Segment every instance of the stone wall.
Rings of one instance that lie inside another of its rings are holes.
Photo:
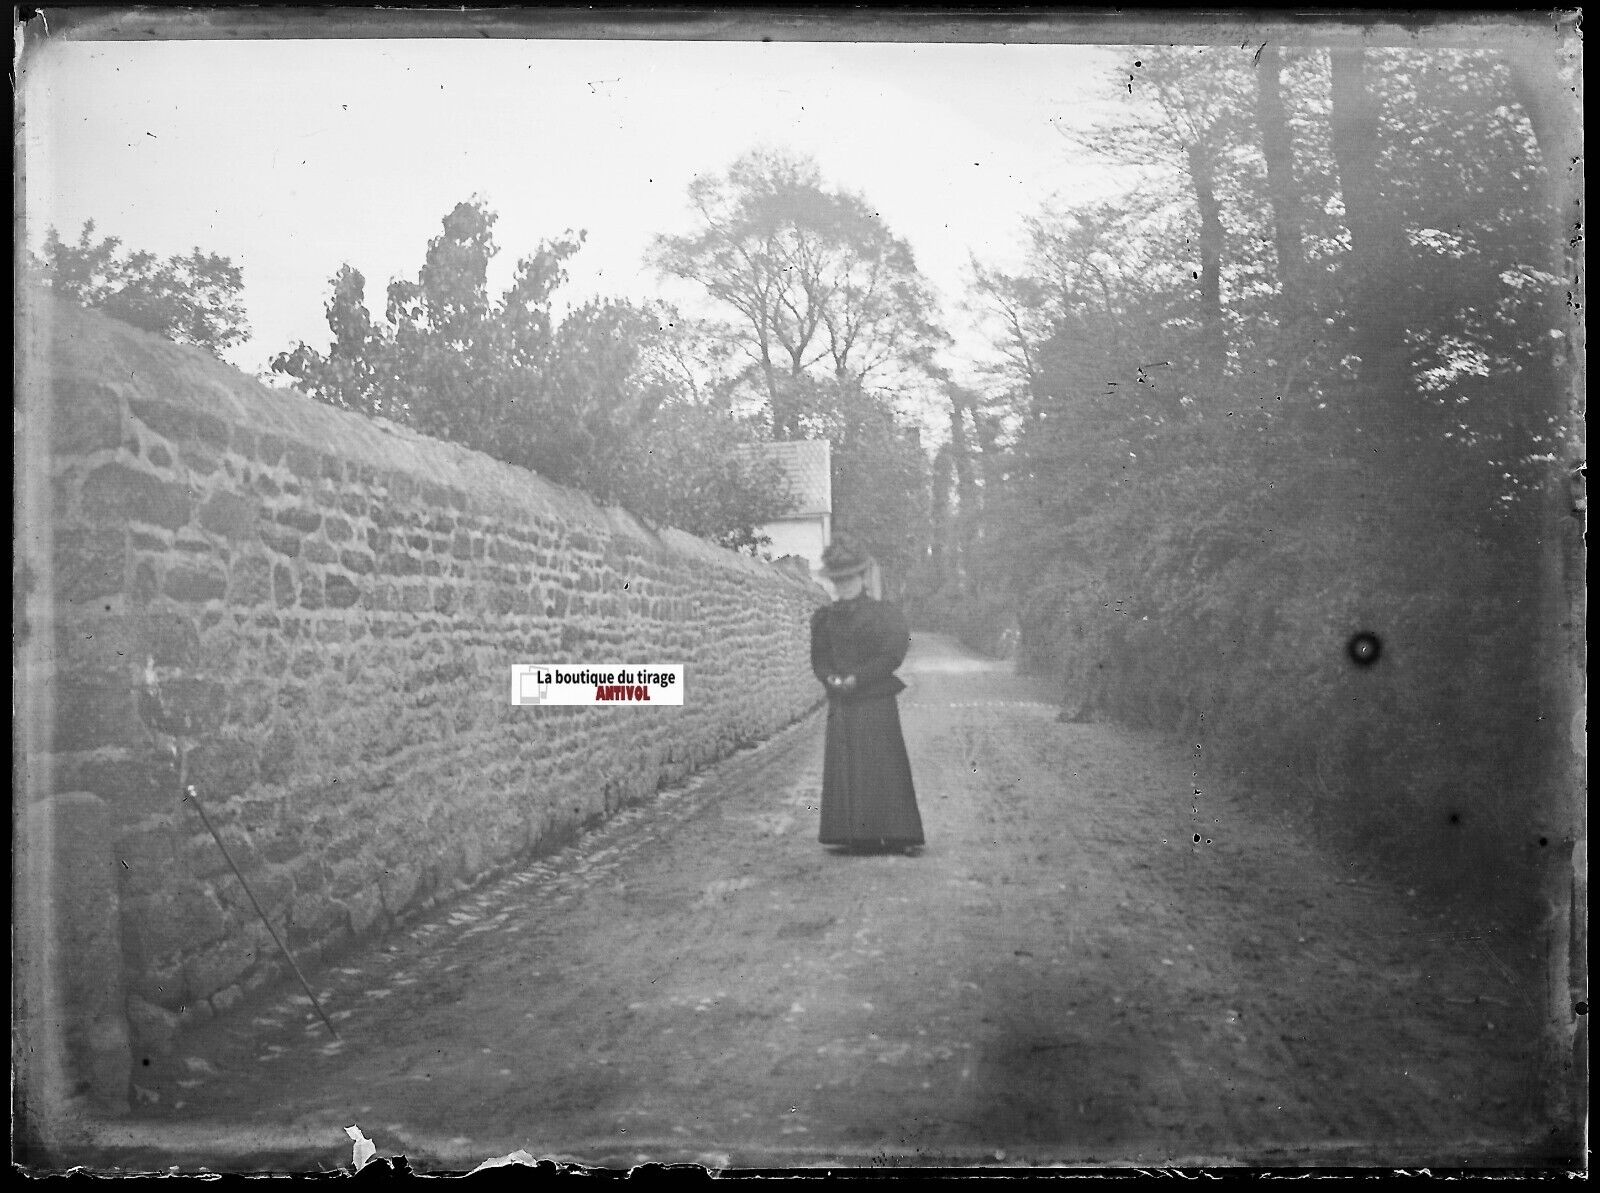
[[[168,1046],[180,1016],[221,1012],[250,988],[283,975],[275,948],[192,806],[180,802],[173,764],[139,712],[137,690],[149,660],[167,692],[198,696],[202,715],[186,770],[252,888],[297,956],[313,962],[444,894],[801,716],[818,700],[807,659],[807,619],[824,594],[797,576],[671,530],[654,534],[628,515],[482,455],[264,386],[205,356],[68,305],[38,297],[27,346],[19,522],[23,700],[18,757],[29,802],[68,800],[108,838],[73,845],[113,871],[122,956],[91,959],[119,970],[135,1062]],[[532,708],[509,705],[511,664],[687,663],[685,707]]]

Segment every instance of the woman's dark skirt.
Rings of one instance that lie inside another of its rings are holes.
[[[901,848],[923,844],[924,838],[895,697],[891,695],[854,701],[830,700],[827,723],[819,840],[823,843],[861,848]]]

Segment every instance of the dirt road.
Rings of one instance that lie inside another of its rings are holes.
[[[1043,689],[936,636],[916,635],[901,706],[929,843],[922,856],[837,856],[815,843],[823,726],[816,715],[541,861],[507,876],[313,979],[344,1038],[335,1045],[304,1001],[283,990],[181,1040],[176,1055],[140,1071],[139,1119],[105,1141],[122,1163],[287,1167],[348,1165],[350,1124],[421,1170],[458,1170],[515,1150],[609,1166],[689,1161],[721,1166],[1062,1164],[1477,1164],[1540,1162],[1547,1146],[1534,1120],[1538,968],[1529,943],[1470,926],[1322,856],[1286,823],[1262,823],[1217,791],[1197,794],[1185,747],[1111,726],[1061,724]]]

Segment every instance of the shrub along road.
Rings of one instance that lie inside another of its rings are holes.
[[[343,1039],[334,1044],[303,998],[283,988],[179,1039],[174,1054],[139,1070],[136,1120],[100,1137],[102,1161],[242,1167],[333,1167],[350,1162],[349,1125],[421,1170],[460,1170],[514,1150],[608,1166],[687,1161],[722,1166],[1086,1164],[1440,1165],[1550,1162],[1559,1145],[1539,1116],[1541,971],[1532,941],[1459,919],[1319,853],[1287,822],[1249,815],[1223,793],[1196,791],[1185,747],[1114,726],[1061,724],[1040,686],[933,635],[916,635],[901,706],[929,843],[922,856],[838,856],[815,843],[823,721],[816,715],[642,807],[631,808],[567,848],[478,889],[312,978]]]

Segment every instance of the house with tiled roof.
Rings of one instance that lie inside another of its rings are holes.
[[[797,555],[806,561],[814,577],[818,576],[823,549],[831,542],[832,493],[831,488],[831,444],[826,440],[802,440],[763,444],[747,450],[777,462],[782,468],[795,504],[787,514],[757,528],[772,541],[764,550],[774,560]]]

